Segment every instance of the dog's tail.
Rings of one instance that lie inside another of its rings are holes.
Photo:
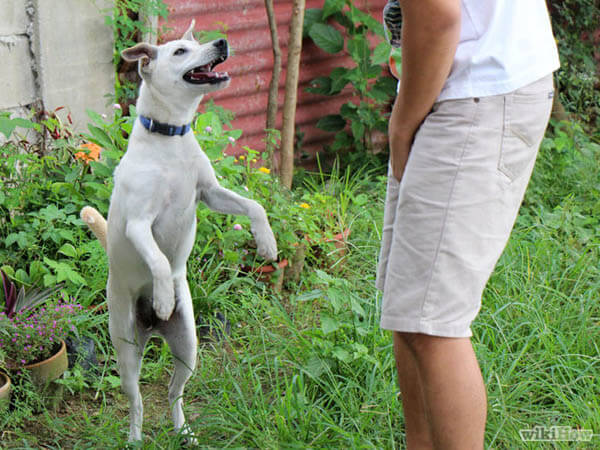
[[[107,223],[104,217],[94,208],[89,206],[86,206],[81,210],[80,215],[81,219],[85,222],[106,251],[107,246],[106,242],[107,236]]]

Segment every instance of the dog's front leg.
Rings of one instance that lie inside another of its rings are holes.
[[[249,217],[252,223],[251,230],[257,245],[257,253],[265,259],[274,260],[277,258],[277,245],[265,211],[263,207],[255,201],[241,196],[219,185],[217,185],[201,191],[201,200],[212,210],[223,213],[237,215],[245,215]]]
[[[126,231],[126,235],[150,270],[153,278],[153,308],[158,318],[165,321],[169,319],[173,311],[175,303],[174,289],[171,266],[166,256],[162,253],[155,240],[151,230],[152,222],[148,220],[131,220],[127,222]]]

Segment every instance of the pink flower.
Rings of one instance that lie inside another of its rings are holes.
[[[239,224],[235,224],[233,227],[234,230],[242,230],[242,226]]]

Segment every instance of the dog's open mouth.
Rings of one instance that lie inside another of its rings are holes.
[[[229,76],[227,72],[217,72],[213,71],[216,66],[226,60],[226,56],[219,56],[217,59],[210,63],[205,65],[196,67],[184,74],[183,79],[187,82],[194,84],[215,84],[229,80]]]

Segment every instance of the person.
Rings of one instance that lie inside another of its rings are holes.
[[[482,449],[487,411],[485,387],[471,341],[471,324],[480,309],[482,292],[508,240],[520,206],[550,114],[554,92],[552,74],[560,65],[545,0],[390,0],[383,13],[391,44],[402,47],[402,62],[397,71],[401,79],[389,123],[390,162],[381,249],[376,286],[383,291],[381,327],[393,331],[393,343],[405,421],[407,448]]]

